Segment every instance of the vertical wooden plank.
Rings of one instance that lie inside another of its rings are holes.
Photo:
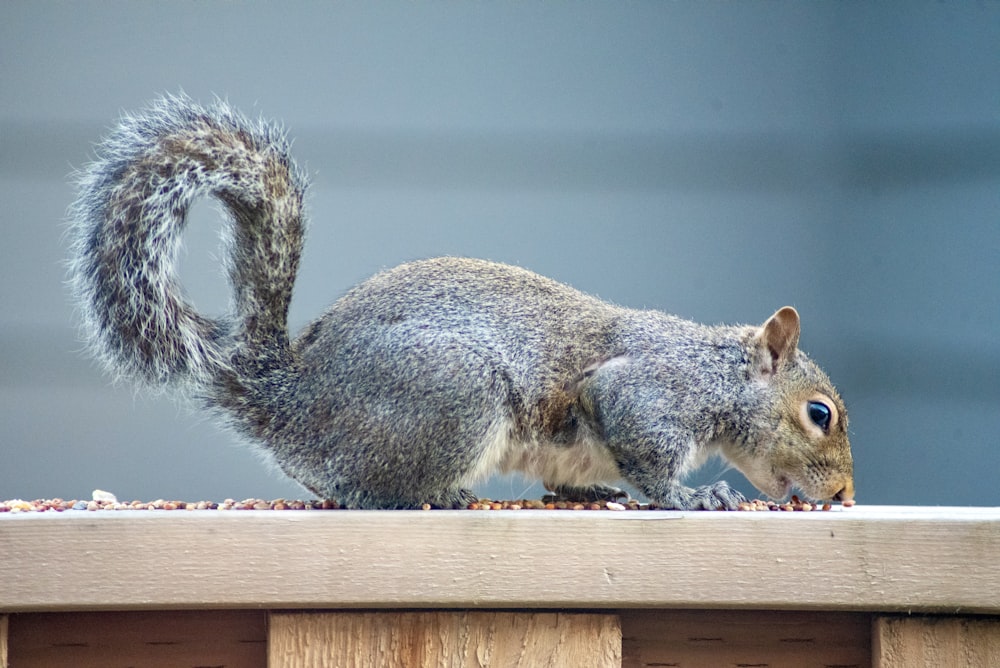
[[[871,664],[871,621],[868,613],[776,611],[693,610],[624,610],[620,612],[623,638],[623,667],[628,668],[644,668],[648,666],[677,666],[685,668],[716,668],[720,666],[758,666],[770,668],[868,668]]]
[[[621,631],[617,616],[609,614],[465,611],[383,612],[315,612],[272,613],[269,618],[268,668],[334,668],[352,666],[367,668],[400,666],[405,668],[470,666],[496,668],[544,666],[550,668],[589,666],[600,668],[618,668],[621,664]]]
[[[163,668],[202,668],[208,666],[224,666],[228,668],[259,668],[266,663],[266,617],[263,611],[207,611],[168,611],[21,613],[11,615],[9,633],[9,665],[18,668]]]
[[[9,623],[7,615],[0,615],[0,668],[9,668],[8,659],[8,643]]]
[[[1000,665],[1000,617],[917,616],[877,616],[873,623],[873,667],[878,668],[994,668]]]

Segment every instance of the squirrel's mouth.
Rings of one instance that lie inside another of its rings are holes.
[[[782,498],[788,495],[792,487],[798,488],[803,499],[813,502],[826,501],[851,501],[854,497],[853,481],[849,481],[845,484],[829,483],[824,486],[812,486],[808,488],[804,487],[800,484],[792,482],[786,477],[782,476],[778,479],[783,483],[785,487]],[[778,497],[772,497],[778,500]]]
[[[768,475],[753,475],[752,472],[744,472],[748,480],[764,494],[774,500],[779,501],[788,496],[794,484],[791,479],[784,475],[777,474],[772,472]]]

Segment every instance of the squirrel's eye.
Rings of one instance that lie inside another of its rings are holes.
[[[822,403],[818,402],[808,402],[808,415],[811,421],[818,426],[825,432],[829,429],[831,417],[831,411],[829,407]]]

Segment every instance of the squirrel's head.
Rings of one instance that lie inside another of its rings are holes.
[[[784,307],[771,316],[764,325],[754,331],[751,340],[754,362],[751,372],[755,389],[765,405],[754,443],[748,448],[730,448],[726,453],[728,459],[761,491],[776,499],[784,498],[794,486],[810,499],[844,501],[854,499],[853,463],[848,434],[848,419],[844,403],[826,375],[808,356],[797,348],[801,322],[794,308]]]

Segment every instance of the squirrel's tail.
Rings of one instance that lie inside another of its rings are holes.
[[[126,116],[98,148],[98,159],[79,174],[79,195],[70,212],[72,242],[71,277],[89,339],[99,356],[115,374],[159,386],[177,383],[205,384],[242,375],[230,373],[237,358],[271,359],[288,353],[287,313],[303,240],[303,198],[307,180],[290,159],[288,142],[281,128],[244,118],[222,101],[205,109],[182,95],[162,99],[142,113]],[[233,220],[226,227],[227,267],[233,294],[233,314],[217,321],[199,314],[184,298],[176,275],[176,258],[190,205],[200,196],[212,195],[224,205]]]

